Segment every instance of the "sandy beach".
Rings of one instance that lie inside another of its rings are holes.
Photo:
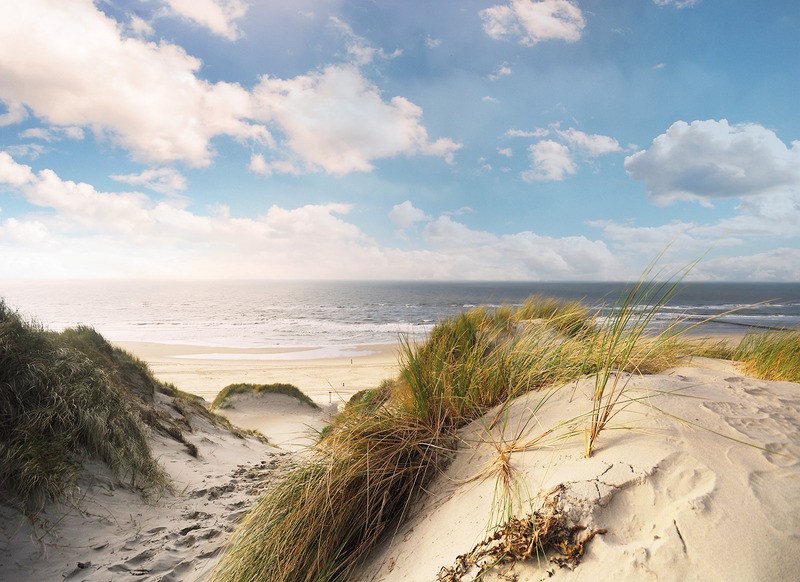
[[[322,406],[344,401],[360,390],[377,387],[382,380],[393,377],[398,372],[398,345],[369,345],[339,348],[321,348],[317,347],[269,349],[257,348],[224,348],[212,346],[195,346],[137,342],[115,342],[118,346],[145,361],[158,379],[175,385],[182,390],[202,397],[211,402],[222,388],[232,383],[250,383],[265,384],[282,382],[293,384]]]

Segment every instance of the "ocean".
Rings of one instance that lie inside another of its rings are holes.
[[[383,282],[280,282],[246,281],[165,282],[143,281],[0,281],[0,297],[25,317],[56,331],[82,323],[94,328],[111,341],[143,341],[160,343],[253,348],[286,347],[334,347],[397,343],[402,336],[414,340],[424,338],[436,322],[475,306],[520,305],[531,293],[580,300],[602,316],[627,287],[625,283],[565,283]],[[683,283],[672,301],[658,314],[655,324],[661,327],[680,317],[694,321],[735,311],[697,329],[698,333],[721,334],[776,328],[800,329],[800,283]]]

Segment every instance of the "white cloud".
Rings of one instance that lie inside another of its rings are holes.
[[[177,46],[163,41],[158,44],[121,36],[122,27],[98,10],[90,0],[51,2],[47,0],[27,0],[4,10],[4,18],[0,19],[0,99],[7,103],[22,104],[51,125],[89,127],[98,139],[106,139],[130,150],[138,160],[159,162],[182,161],[199,166],[210,164],[212,156],[210,141],[215,136],[226,135],[239,139],[265,140],[269,137],[266,128],[250,124],[251,97],[240,85],[228,83],[209,83],[196,77],[202,63]]]
[[[800,142],[796,141],[788,148],[773,131],[756,124],[730,124],[724,120],[693,121],[690,125],[683,121],[676,122],[664,133],[655,138],[650,148],[636,153],[625,159],[625,169],[631,178],[645,182],[648,194],[653,202],[661,205],[680,200],[694,200],[707,205],[712,200],[720,198],[753,196],[779,193],[800,192]]]
[[[499,103],[498,99],[491,96],[484,96],[482,99],[483,102],[494,104]]]
[[[656,5],[661,6],[673,6],[679,9],[693,6],[701,0],[653,0]]]
[[[214,33],[228,40],[235,40],[242,35],[235,22],[244,17],[248,9],[248,4],[243,0],[164,0],[173,12],[178,15],[207,28]]]
[[[340,175],[355,171],[371,171],[373,160],[418,153],[442,157],[450,163],[461,145],[446,138],[430,141],[426,129],[419,123],[423,110],[406,98],[397,96],[385,102],[379,89],[365,78],[357,67],[351,65],[327,66],[322,70],[286,80],[264,76],[254,91],[259,117],[277,125],[286,138],[286,144],[305,164],[307,170],[319,170]]]
[[[712,257],[702,262],[697,268],[697,278],[716,280],[743,281],[800,281],[800,249],[796,248],[781,247],[760,253],[716,258]]]
[[[563,131],[557,130],[558,135],[564,139],[570,145],[583,151],[589,156],[594,157],[620,151],[622,150],[617,140],[611,137],[597,134],[589,135],[573,128]]]
[[[510,66],[506,63],[502,63],[496,68],[494,72],[489,75],[488,78],[491,81],[496,81],[506,76],[510,76],[512,74],[512,70]]]
[[[515,129],[513,128],[506,131],[505,136],[511,138],[528,138],[532,137],[535,138],[545,137],[549,135],[550,131],[545,128],[538,128],[534,131]]]
[[[425,43],[428,48],[433,49],[437,48],[442,45],[442,40],[440,39],[432,38],[432,37],[428,35],[425,39]]]
[[[0,152],[0,183],[5,183],[13,186],[20,187],[33,181],[34,177],[32,170],[30,166],[18,164],[7,152]]]
[[[497,39],[517,39],[524,45],[531,46],[543,41],[555,39],[574,42],[580,39],[585,22],[580,8],[568,0],[513,0],[507,5],[497,5],[479,12],[484,24],[484,31],[491,37]]]
[[[302,170],[293,162],[289,160],[279,160],[268,162],[262,154],[253,154],[249,164],[249,170],[255,173],[268,177],[276,174],[297,175],[302,174]]]
[[[387,54],[383,49],[378,49],[372,46],[367,39],[359,35],[355,34],[350,25],[337,17],[333,16],[329,18],[331,22],[347,39],[346,45],[348,54],[352,63],[359,66],[371,63],[375,57],[379,57],[383,59],[397,58],[403,52],[399,49]]]
[[[172,168],[152,168],[144,171],[138,174],[116,175],[109,176],[114,180],[135,186],[142,186],[150,190],[171,196],[187,189],[187,182],[185,177],[179,172]]]
[[[27,112],[24,106],[19,102],[5,99],[1,94],[0,96],[0,105],[4,105],[6,108],[6,113],[0,114],[0,127],[20,122],[27,118]]]
[[[51,149],[37,143],[28,143],[24,144],[19,144],[5,147],[5,151],[12,155],[20,157],[26,157],[32,159],[36,159],[41,155],[49,151]]]
[[[577,169],[567,147],[552,140],[544,140],[529,146],[529,151],[533,168],[522,173],[523,179],[528,182],[537,181],[561,181],[568,175],[576,173]]]
[[[36,139],[48,142],[60,141],[64,137],[78,141],[85,138],[82,128],[75,126],[62,127],[54,126],[49,128],[30,128],[20,132],[19,137],[23,139]]]
[[[19,138],[24,139],[37,139],[48,142],[56,141],[56,138],[51,132],[44,128],[30,128],[19,133]]]
[[[593,279],[612,279],[620,277],[619,265],[602,241],[592,241],[581,236],[557,238],[537,235],[531,232],[524,232],[502,235],[471,229],[445,215],[426,225],[425,238],[437,252],[447,256],[447,262],[441,265],[440,277],[454,279],[471,279],[542,280],[586,278]]]
[[[512,148],[497,148],[497,152],[501,155],[505,157],[512,158],[513,154]]]
[[[393,207],[389,214],[390,221],[400,228],[405,229],[409,228],[418,222],[422,222],[430,220],[430,216],[420,209],[414,207],[411,201],[408,200]]]
[[[0,277],[36,276],[45,271],[49,276],[302,278],[455,279],[487,280],[575,278],[607,278],[617,273],[617,265],[603,243],[579,237],[551,238],[528,232],[500,235],[474,230],[445,215],[434,221],[410,202],[397,205],[392,216],[399,226],[427,222],[420,242],[428,246],[421,251],[382,247],[346,219],[353,207],[345,204],[309,205],[291,209],[274,206],[257,218],[235,218],[226,207],[216,207],[204,216],[136,192],[102,192],[88,184],[64,180],[48,168],[35,173],[30,167],[17,163],[4,152],[0,156],[0,183],[17,190],[37,210],[28,216],[14,216],[0,222]]]
[[[155,32],[151,24],[135,14],[130,14],[129,27],[134,36],[147,37],[152,36]]]

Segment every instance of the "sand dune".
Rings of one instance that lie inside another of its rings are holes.
[[[580,420],[569,423],[532,448],[509,455],[516,488],[514,510],[519,516],[532,511],[549,496],[571,523],[607,531],[588,542],[581,563],[573,570],[546,561],[518,563],[507,573],[521,580],[793,580],[800,574],[800,384],[755,380],[741,375],[730,363],[696,358],[690,365],[657,375],[631,378],[630,396],[639,399],[613,420],[614,426],[602,433],[593,457],[584,459],[581,436],[560,440],[555,436],[584,426]],[[199,459],[191,458],[181,444],[154,435],[153,448],[176,484],[176,492],[147,504],[134,492],[115,483],[105,468],[91,463],[82,477],[80,493],[72,505],[49,505],[36,528],[12,510],[0,507],[0,579],[19,581],[78,580],[207,580],[237,519],[258,499],[258,492],[291,455],[295,434],[284,449],[240,438],[200,420],[188,439],[199,448]],[[593,382],[586,379],[564,386],[534,415],[542,394],[530,394],[515,401],[504,416],[489,414],[461,431],[461,446],[452,465],[432,484],[429,494],[410,510],[410,519],[386,537],[354,580],[430,581],[487,536],[496,493],[496,475],[489,470],[502,448],[513,442],[521,446],[547,429],[585,412]],[[229,416],[267,421],[280,417],[282,430],[302,434],[309,420],[296,404],[271,397],[260,402],[238,401]],[[486,580],[503,580],[498,569]]]
[[[799,579],[800,562],[800,384],[756,380],[740,375],[731,364],[698,358],[691,366],[652,376],[631,378],[631,397],[642,398],[614,419],[614,429],[603,432],[594,456],[585,459],[581,436],[559,441],[554,434],[529,450],[510,454],[516,485],[515,513],[521,515],[540,505],[547,494],[553,495],[569,522],[607,531],[588,542],[583,560],[574,571],[551,563],[517,563],[510,572],[523,580],[687,580],[754,581]],[[585,412],[593,381],[583,380],[564,387],[535,415],[531,415],[541,396],[533,393],[516,401],[493,429],[488,428],[492,414],[462,430],[462,445],[454,463],[433,485],[432,494],[415,508],[413,517],[376,551],[360,575],[363,580],[435,580],[442,567],[449,567],[486,537],[496,491],[497,474],[480,474],[498,458],[498,448],[516,441],[519,445],[540,435],[543,430]],[[498,567],[487,580],[501,579]]]
[[[266,436],[273,443],[285,450],[298,450],[313,444],[317,438],[319,432],[329,423],[331,416],[339,410],[337,404],[315,409],[293,397],[281,394],[237,394],[228,397],[229,407],[219,409],[215,411],[241,428],[257,430]]]
[[[105,466],[89,462],[80,479],[80,490],[71,504],[49,504],[35,527],[19,513],[0,506],[0,580],[40,582],[66,580],[108,581],[156,580],[171,581],[198,580],[206,577],[215,563],[222,545],[238,519],[258,497],[258,492],[287,456],[286,452],[251,438],[242,439],[200,420],[188,439],[199,448],[199,458],[190,457],[181,443],[155,435],[150,442],[156,455],[173,480],[175,492],[146,503],[137,492],[117,483]]]

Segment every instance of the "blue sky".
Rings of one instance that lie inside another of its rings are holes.
[[[0,0],[0,277],[543,280],[619,280],[633,278],[662,250],[667,269],[704,256],[692,279],[800,281],[800,3],[793,0],[511,0],[292,0]]]

